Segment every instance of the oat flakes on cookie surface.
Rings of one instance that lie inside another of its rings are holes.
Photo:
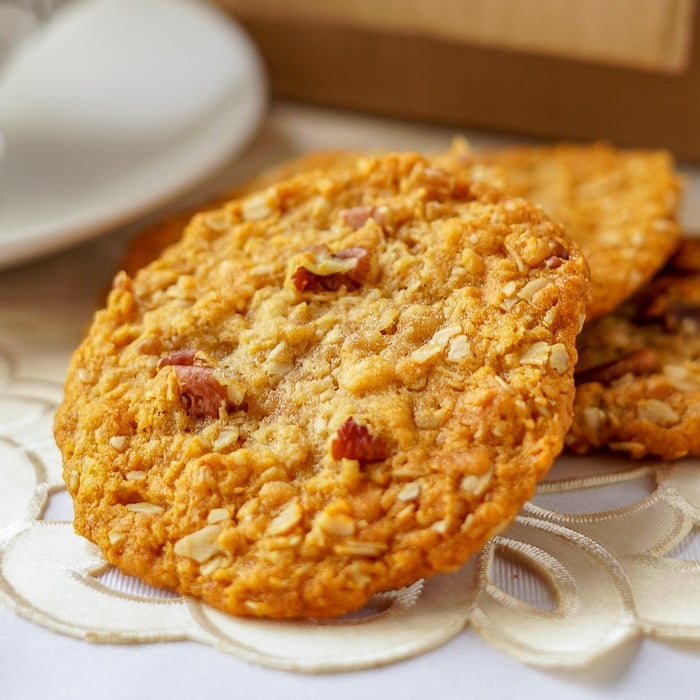
[[[181,241],[132,280],[122,273],[71,363],[64,401],[57,413],[55,434],[64,458],[64,477],[74,500],[76,530],[98,544],[111,563],[151,583],[199,597],[233,614],[268,617],[337,616],[362,606],[371,594],[459,567],[485,540],[509,524],[560,451],[571,417],[576,336],[582,322],[588,291],[586,262],[558,225],[524,200],[511,199],[442,171],[415,154],[393,154],[311,176],[302,175],[194,218]]]
[[[358,157],[359,153],[343,149],[311,151],[267,167],[250,179],[231,189],[215,199],[173,214],[149,228],[138,233],[132,240],[121,262],[121,268],[132,277],[142,267],[156,259],[166,248],[179,240],[191,218],[197,213],[206,209],[217,209],[230,200],[242,197],[298,174],[318,169],[325,169],[349,164]]]
[[[590,266],[592,294],[586,317],[590,320],[611,311],[649,280],[663,265],[679,242],[679,227],[676,218],[681,188],[670,154],[662,150],[618,149],[603,143],[574,144],[567,143],[545,146],[519,146],[473,152],[457,141],[451,150],[438,159],[448,167],[465,167],[514,195],[521,196],[543,206],[549,215],[561,222],[572,239],[579,245]]]
[[[581,453],[604,447],[639,457],[649,454],[668,459],[700,455],[700,240],[685,239],[663,271],[648,285],[618,310],[585,327],[579,339],[580,358],[576,373],[575,418],[566,442],[570,450]]]

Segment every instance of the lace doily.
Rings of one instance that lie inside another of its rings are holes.
[[[198,601],[160,591],[125,576],[105,563],[96,547],[72,532],[70,501],[61,482],[60,458],[51,433],[53,412],[62,392],[59,379],[27,376],[11,345],[0,348],[0,601],[24,617],[52,630],[97,643],[121,642],[140,643],[187,639],[207,644],[256,664],[304,672],[321,672],[369,668],[421,654],[446,642],[470,624],[484,639],[525,663],[553,667],[586,665],[635,635],[651,635],[676,639],[700,640],[700,538],[696,538],[700,512],[700,460],[634,463],[616,458],[561,458],[509,530],[489,543],[480,556],[455,573],[439,576],[398,591],[376,596],[362,611],[340,620],[285,622],[246,620],[225,615]],[[47,358],[38,350],[32,361],[46,367]],[[45,374],[61,373],[51,367]]]

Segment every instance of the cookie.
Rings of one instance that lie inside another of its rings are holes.
[[[359,156],[354,151],[338,149],[314,151],[281,162],[264,169],[255,176],[217,198],[202,204],[196,205],[172,215],[150,228],[140,232],[132,239],[121,262],[121,268],[131,277],[140,269],[157,258],[165,248],[179,240],[191,218],[204,209],[216,209],[230,200],[241,197],[300,173],[322,168],[326,168],[338,165],[348,164]]]
[[[64,459],[64,478],[74,501],[76,530],[99,545],[109,563],[152,584],[200,597],[217,608],[239,615],[280,618],[338,616],[362,606],[372,594],[459,567],[493,535],[507,527],[560,451],[572,414],[575,339],[583,320],[588,288],[586,261],[564,232],[539,209],[443,171],[416,154],[394,154],[288,180],[194,218],[180,241],[131,279],[122,272],[70,364],[63,401],[56,414],[55,435]]]
[[[592,293],[586,317],[591,320],[612,310],[647,282],[663,265],[678,244],[679,229],[676,217],[680,194],[680,182],[669,153],[657,150],[620,150],[602,143],[502,148],[483,152],[473,152],[457,141],[451,151],[439,158],[446,167],[465,167],[472,170],[472,174],[493,183],[514,195],[525,197],[541,205],[551,216],[559,221],[584,253],[590,268]]]
[[[664,270],[648,285],[618,310],[585,327],[578,341],[580,356],[576,374],[575,418],[565,442],[570,451],[584,453],[600,448],[622,451],[636,458],[651,454],[666,459],[700,455],[700,240],[685,240]]]

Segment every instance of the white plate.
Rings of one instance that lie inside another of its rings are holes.
[[[267,86],[256,49],[236,24],[199,0],[76,0],[24,44],[7,67],[0,83],[0,129],[5,141],[5,151],[0,157],[0,268],[71,244],[131,220],[180,194],[233,157],[254,133],[265,110]]]

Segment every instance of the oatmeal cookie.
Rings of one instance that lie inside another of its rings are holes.
[[[437,159],[446,167],[467,167],[473,177],[482,178],[514,195],[524,197],[542,206],[548,214],[559,221],[584,253],[590,267],[592,294],[586,317],[590,320],[611,311],[649,280],[663,265],[678,244],[679,230],[676,216],[680,195],[680,180],[675,173],[671,156],[666,151],[640,150],[620,150],[602,143],[577,145],[564,143],[551,146],[515,147],[473,152],[458,140],[451,150]]]
[[[684,241],[663,271],[649,284],[618,310],[585,327],[578,341],[580,357],[576,373],[575,419],[566,440],[567,447],[574,452],[584,453],[597,448],[605,447],[639,457],[649,454],[668,459],[700,455],[700,239]]]
[[[358,608],[375,592],[404,586],[420,578],[459,567],[486,539],[507,527],[559,452],[572,415],[575,338],[583,321],[588,289],[586,261],[564,232],[539,209],[439,169],[416,154],[394,154],[288,180],[193,218],[181,241],[131,279],[122,272],[70,364],[63,402],[56,415],[55,435],[64,459],[64,479],[75,502],[75,529],[99,545],[108,561],[149,583],[196,596],[229,613],[262,617],[336,616]]]

